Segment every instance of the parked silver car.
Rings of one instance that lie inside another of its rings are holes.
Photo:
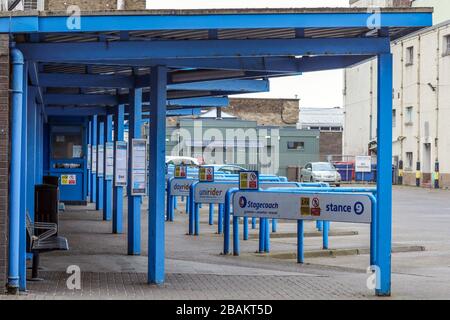
[[[341,182],[341,175],[337,171],[333,164],[328,162],[314,162],[308,163],[301,170],[300,178],[301,182],[326,182],[330,184],[335,185],[339,187]]]

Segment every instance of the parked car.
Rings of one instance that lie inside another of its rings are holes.
[[[246,170],[248,170],[242,167],[237,165],[223,164],[215,164],[211,165],[207,165],[214,167],[214,171],[217,173],[233,174],[237,174],[240,172],[238,171]]]
[[[300,178],[301,182],[326,182],[330,184],[335,185],[339,187],[341,182],[341,176],[336,169],[332,163],[326,162],[312,162],[306,164],[305,167],[301,169],[301,173]]]
[[[199,161],[195,158],[184,156],[166,156],[166,164],[167,166],[172,165],[185,165],[189,167],[199,167],[200,165]]]

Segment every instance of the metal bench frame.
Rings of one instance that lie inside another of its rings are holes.
[[[26,228],[28,237],[27,242],[27,251],[33,253],[32,272],[31,281],[38,281],[43,279],[38,278],[39,260],[39,254],[43,252],[57,251],[60,250],[65,251],[69,250],[67,239],[57,235],[58,231],[58,225],[54,223],[40,222],[32,222],[28,212],[26,215]],[[36,230],[46,230],[38,235],[36,235]]]

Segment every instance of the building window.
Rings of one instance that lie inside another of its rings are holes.
[[[304,142],[298,141],[289,141],[288,140],[287,145],[288,150],[304,150]]]
[[[405,123],[405,125],[412,125],[413,121],[413,108],[414,107],[410,106],[406,108]]]
[[[392,127],[396,127],[396,111],[394,108],[392,111]]]
[[[406,49],[406,65],[412,65],[414,61],[414,47],[411,46]]]
[[[407,169],[412,170],[413,166],[413,153],[411,152],[406,152],[406,165],[405,169]]]
[[[446,56],[450,55],[450,35],[446,35],[445,37],[444,35],[444,42],[443,55]]]

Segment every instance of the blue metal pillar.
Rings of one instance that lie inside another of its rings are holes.
[[[106,142],[112,142],[112,125],[113,115],[109,113],[106,117],[104,127],[105,150],[104,163],[104,192],[103,190],[104,195],[103,199],[104,203],[103,208],[103,221],[111,221],[112,217],[112,177],[107,177],[106,172],[107,165],[106,148]]]
[[[112,217],[113,223],[113,233],[119,234],[123,232],[123,186],[114,186],[113,191],[113,213]],[[124,113],[125,105],[118,105],[115,111],[114,120],[114,141],[124,141]],[[115,168],[117,165],[115,162],[114,164]],[[115,158],[116,160],[116,153]]]
[[[22,133],[21,167],[20,208],[20,233],[19,278],[19,288],[22,292],[26,290],[26,223],[27,201],[27,183],[31,183],[31,179],[28,178],[27,167],[28,169],[27,162],[32,160],[27,158],[27,134],[28,126],[27,115],[28,93],[28,79],[27,74],[28,70],[26,61],[24,65],[23,88],[23,101],[22,124]]]
[[[393,77],[393,69],[392,54],[380,54],[378,57],[378,79],[377,138],[377,210],[375,214],[377,214],[376,237],[376,259],[379,269],[379,275],[378,273],[380,287],[376,289],[377,296],[389,296],[391,293],[391,257],[392,225],[392,99]]]
[[[95,145],[95,149],[96,151],[97,142],[98,118],[97,114],[92,116],[91,125],[91,145],[93,149]],[[97,193],[96,180],[97,182],[97,168],[92,167],[91,178],[91,189],[90,202],[94,202],[96,201]],[[97,153],[93,151],[91,155],[91,163],[93,166],[94,162],[94,158],[97,159]]]
[[[164,282],[165,272],[165,267],[164,263],[165,255],[165,229],[164,218],[165,210],[164,206],[165,200],[165,159],[166,115],[166,103],[167,95],[166,91],[167,81],[167,68],[162,66],[151,67],[151,78],[150,85],[151,89],[150,102],[152,109],[150,113],[150,133],[149,142],[150,148],[149,175],[149,214],[148,233],[149,237],[148,242],[148,283],[154,283],[159,284]]]
[[[132,196],[132,184],[131,186],[132,179],[132,139],[137,138],[141,138],[142,100],[142,89],[135,89],[130,90],[129,101],[130,108],[129,113],[129,142],[128,177],[128,255],[140,255],[141,249],[141,223],[140,218],[141,200],[141,196]]]
[[[214,223],[214,204],[212,203],[210,204],[209,205],[209,225],[213,225]]]
[[[96,210],[102,210],[104,201],[103,200],[104,168],[104,164],[99,157],[99,149],[100,149],[102,145],[103,147],[105,142],[104,139],[104,123],[103,118],[98,124],[98,133],[97,156],[97,177],[96,181],[97,185],[96,204]],[[103,153],[103,158],[104,156],[104,151]],[[99,168],[102,167],[102,169]]]
[[[91,168],[89,164],[87,167],[87,195],[90,199],[91,197],[91,177],[92,173],[91,172]],[[92,137],[92,122],[91,118],[88,122],[87,139],[87,144],[90,145],[91,145]],[[87,159],[87,162],[90,163],[91,161],[91,159]],[[87,158],[89,155],[88,151],[86,154]]]
[[[11,126],[11,150],[10,171],[9,216],[9,251],[8,288],[8,292],[13,294],[17,293],[19,286],[19,257],[20,225],[20,208],[21,166],[22,124],[23,102],[23,78],[24,62],[22,53],[14,47],[11,51],[12,77],[11,100],[12,117]]]

